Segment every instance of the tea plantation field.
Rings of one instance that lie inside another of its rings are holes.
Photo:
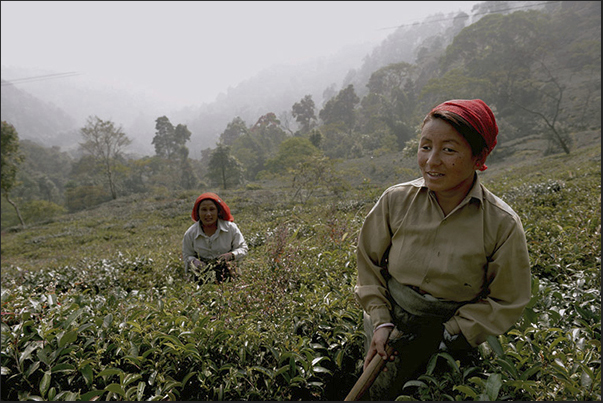
[[[1,393],[4,400],[343,400],[361,372],[363,356],[362,312],[352,296],[356,273],[355,243],[362,221],[381,193],[390,183],[360,185],[343,196],[314,197],[305,204],[291,203],[287,188],[260,187],[218,192],[228,203],[250,247],[249,256],[240,264],[241,274],[234,282],[199,284],[185,280],[180,255],[182,235],[191,223],[190,210],[198,193],[137,195],[24,229],[13,228],[2,233],[1,269]],[[505,170],[493,167],[484,173],[483,182],[519,213],[526,231],[531,259],[533,297],[521,320],[507,333],[480,346],[481,361],[477,367],[461,367],[445,353],[435,357],[425,373],[409,384],[400,400],[601,400],[601,177],[600,145],[574,150],[572,154],[541,157]]]

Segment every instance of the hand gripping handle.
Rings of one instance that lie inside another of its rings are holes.
[[[358,401],[373,383],[387,362],[379,354],[375,354],[371,361],[348,394],[344,400],[345,401]],[[400,337],[401,333],[395,327],[390,335],[388,343],[386,347],[386,353],[389,358],[394,352],[393,342]]]

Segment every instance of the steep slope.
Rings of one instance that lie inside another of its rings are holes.
[[[62,109],[50,103],[44,101],[16,87],[9,82],[2,80],[1,93],[1,119],[13,125],[17,130],[21,139],[29,139],[49,147],[54,145],[65,146],[73,144],[76,135],[74,132],[76,127],[74,118]]]

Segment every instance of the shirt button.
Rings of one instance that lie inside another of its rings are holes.
[[[430,278],[425,278],[424,282],[425,280],[425,283],[430,283]]]

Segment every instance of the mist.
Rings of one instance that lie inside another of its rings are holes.
[[[400,27],[416,25],[429,16],[461,11],[469,13],[477,1],[456,2],[424,1],[396,2],[365,1],[355,2],[2,2],[2,65],[3,95],[9,85],[63,111],[73,120],[72,132],[82,127],[89,116],[95,115],[122,125],[134,141],[130,149],[138,153],[152,153],[150,141],[154,132],[154,120],[165,114],[178,123],[190,124],[219,107],[229,119],[242,113],[251,119],[265,107],[273,107],[279,96],[282,103],[309,93],[321,94],[331,84],[339,86],[349,71],[360,67],[365,57]],[[223,118],[202,124],[211,127],[211,132],[197,133],[197,142],[211,147],[224,124]],[[70,143],[75,134],[64,130],[60,136],[66,141],[46,139],[48,145]],[[260,79],[266,99],[258,104],[258,86],[252,83]],[[276,114],[292,106],[279,103]],[[245,97],[256,99],[245,106]],[[243,87],[256,93],[244,95]],[[290,90],[289,96],[281,94]]]

